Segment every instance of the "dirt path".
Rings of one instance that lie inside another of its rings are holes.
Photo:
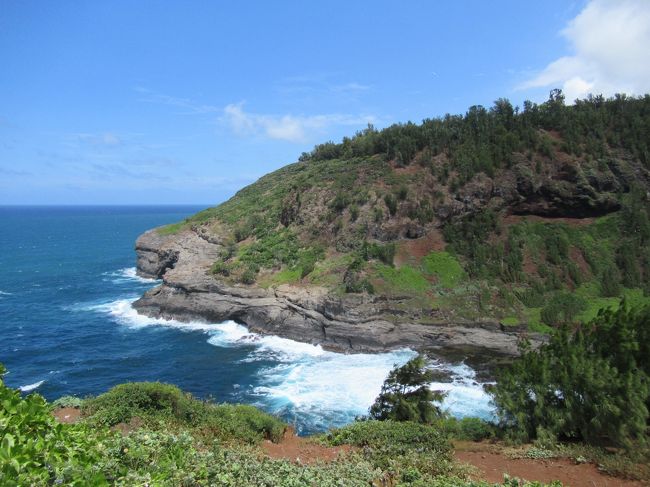
[[[456,446],[455,459],[461,462],[469,464],[477,468],[480,473],[474,478],[495,483],[502,483],[504,474],[522,479],[547,483],[557,480],[561,481],[564,486],[579,487],[643,487],[642,482],[621,479],[612,477],[598,470],[594,464],[578,464],[566,459],[516,459],[510,458],[486,445],[474,443],[457,442]]]
[[[345,455],[351,451],[352,447],[345,445],[337,447],[327,447],[317,444],[312,439],[296,436],[293,428],[289,428],[280,443],[273,443],[267,440],[263,442],[262,447],[266,454],[270,457],[276,459],[285,459],[303,464],[309,464],[319,462],[329,462],[334,460],[341,455]]]

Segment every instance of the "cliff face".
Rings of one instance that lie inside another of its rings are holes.
[[[163,284],[147,292],[133,305],[140,313],[156,317],[217,322],[232,320],[245,324],[253,332],[276,335],[314,344],[320,344],[329,349],[347,352],[376,352],[402,347],[411,347],[416,349],[439,348],[478,349],[512,355],[517,353],[518,332],[504,332],[498,323],[491,320],[437,325],[388,321],[384,318],[386,307],[397,306],[398,301],[390,303],[381,297],[365,295],[332,296],[325,288],[282,285],[274,289],[225,284],[211,275],[210,268],[222,249],[220,244],[209,242],[194,230],[186,230],[178,234],[162,236],[154,229],[139,237],[136,243],[138,273],[142,276],[163,279]],[[541,339],[535,334],[527,335],[535,341]]]

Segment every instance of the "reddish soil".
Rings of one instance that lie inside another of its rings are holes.
[[[435,228],[425,236],[417,239],[407,240],[402,241],[398,246],[394,260],[396,266],[400,266],[409,263],[410,260],[418,261],[432,251],[441,251],[445,249],[446,244],[441,232]]]
[[[580,270],[582,275],[586,276],[590,275],[590,267],[584,257],[583,253],[579,249],[572,245],[569,249],[569,256],[572,261],[577,265]]]
[[[419,173],[422,169],[418,164],[414,163],[412,163],[407,166],[403,167],[396,166],[395,164],[392,164],[395,172],[396,174],[407,175],[411,175]]]
[[[477,468],[479,473],[473,476],[478,480],[484,480],[494,483],[502,483],[504,474],[522,479],[547,483],[556,480],[561,481],[564,486],[579,487],[642,487],[644,483],[612,477],[598,470],[595,465],[585,463],[579,464],[567,459],[516,459],[510,458],[497,451],[490,451],[489,447],[482,444],[475,444],[460,442],[456,446],[455,459],[461,462],[469,464]]]
[[[537,265],[534,261],[528,250],[525,250],[523,257],[523,269],[524,273],[528,276],[537,275],[538,271]]]
[[[276,459],[286,459],[297,463],[308,464],[319,462],[329,462],[334,460],[340,456],[349,453],[352,449],[352,447],[345,445],[337,447],[326,447],[313,442],[311,439],[296,436],[293,428],[288,428],[285,433],[284,437],[280,443],[273,443],[269,440],[263,441],[262,448],[269,457]]]
[[[71,424],[72,423],[76,423],[79,419],[81,415],[81,410],[77,408],[66,407],[54,410],[52,413],[57,420],[61,423]]]
[[[554,218],[535,215],[519,215],[511,214],[503,217],[502,222],[506,225],[511,225],[523,222],[523,221],[553,223],[562,223],[571,226],[585,226],[593,223],[595,219],[591,217],[585,218],[570,218],[562,217]]]

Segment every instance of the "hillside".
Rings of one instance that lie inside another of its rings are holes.
[[[455,345],[479,345],[496,338],[484,334],[502,330],[543,332],[562,322],[591,319],[602,306],[616,306],[622,296],[634,302],[646,301],[650,285],[650,229],[648,191],[650,187],[650,98],[592,97],[567,107],[560,91],[554,90],[547,102],[539,105],[527,102],[520,110],[501,98],[489,109],[474,105],[465,114],[395,125],[379,131],[370,127],[339,143],[321,143],[295,163],[265,176],[224,203],[183,221],[143,235],[137,245],[140,274],[165,278],[165,283],[135,304],[143,312],[156,315],[212,319],[237,319],[260,331],[282,334],[303,340],[373,349],[373,340],[354,345],[349,336],[380,334],[380,346],[413,345],[429,335],[427,344],[450,345],[457,333],[464,336]],[[290,330],[294,320],[311,321],[316,330],[300,337]],[[340,320],[355,326],[328,338],[327,327]],[[494,348],[512,351],[515,339]],[[397,328],[399,337],[385,338]]]

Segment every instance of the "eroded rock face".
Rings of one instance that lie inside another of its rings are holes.
[[[152,229],[139,237],[136,244],[138,272],[141,276],[163,278],[163,284],[149,291],[133,305],[139,312],[152,317],[174,318],[182,321],[199,320],[214,322],[233,320],[247,325],[251,331],[264,334],[272,334],[345,352],[376,352],[403,347],[418,349],[435,348],[472,348],[515,356],[520,333],[503,332],[496,322],[425,324],[414,321],[393,306],[397,303],[380,296],[357,295],[335,296],[323,288],[312,287],[308,289],[285,285],[274,289],[264,289],[254,286],[226,285],[210,274],[209,270],[222,247],[214,241],[209,241],[193,230],[187,230],[175,235],[162,236]],[[532,341],[539,342],[542,338],[533,334]]]

